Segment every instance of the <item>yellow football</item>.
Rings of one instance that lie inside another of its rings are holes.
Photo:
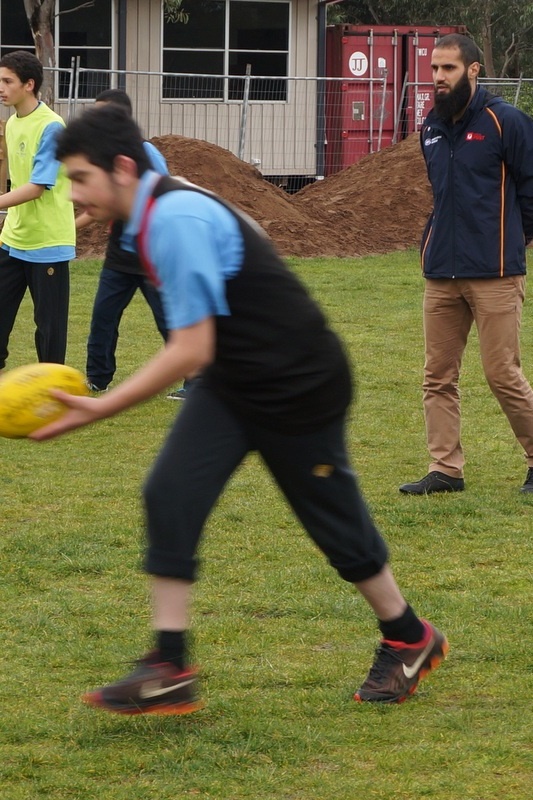
[[[57,389],[73,395],[87,395],[88,391],[83,374],[74,368],[64,365],[52,363],[37,363],[12,369],[3,373],[0,377],[0,436],[8,438],[24,438],[34,431],[60,418],[68,408],[51,394],[51,390]]]

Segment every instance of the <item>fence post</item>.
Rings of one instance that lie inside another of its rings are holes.
[[[71,61],[69,79],[68,93],[67,106],[67,121],[70,121],[76,114],[76,104],[74,96],[74,77],[76,69],[76,62],[75,57],[71,57]]]
[[[515,107],[518,107],[519,98],[522,84],[523,73],[520,73],[516,89],[514,104]]]
[[[246,73],[241,116],[238,156],[240,160],[243,160],[244,151],[246,134],[246,128],[247,116],[249,101],[250,80],[251,70],[251,64],[246,64]]]
[[[69,96],[73,89],[73,97],[74,115],[76,115],[77,108],[79,97],[80,69],[80,58],[81,57],[77,56],[72,60],[76,62],[71,66],[73,66],[74,78],[73,86],[69,87]]]
[[[383,71],[383,82],[382,97],[380,115],[379,123],[378,142],[378,153],[381,149],[382,137],[386,105],[387,76],[389,74],[385,68]]]
[[[404,111],[404,105],[407,91],[408,75],[407,71],[405,74],[400,97],[397,110],[396,119],[392,140],[392,144],[396,144],[399,140],[400,130],[400,126],[402,123],[402,118]]]

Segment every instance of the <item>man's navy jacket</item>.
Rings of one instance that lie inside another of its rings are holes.
[[[462,118],[454,126],[440,119],[433,110],[429,113],[421,130],[421,144],[434,197],[434,208],[424,231],[421,247],[422,269],[426,278],[494,278],[526,273],[525,246],[533,237],[533,119],[501,99],[478,87]]]

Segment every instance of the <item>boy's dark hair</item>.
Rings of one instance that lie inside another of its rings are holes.
[[[4,67],[12,71],[19,79],[22,83],[26,83],[33,78],[34,84],[33,94],[37,97],[43,82],[43,66],[37,57],[29,51],[23,50],[16,50],[5,54],[0,60],[0,67]]]
[[[139,127],[125,109],[112,102],[104,105],[90,108],[80,116],[72,120],[58,135],[56,154],[57,160],[63,160],[69,156],[81,155],[86,157],[89,162],[109,173],[113,171],[116,156],[125,155],[136,162],[139,177],[150,168],[150,163],[144,148],[143,140]]]
[[[125,91],[117,89],[108,89],[99,93],[95,98],[95,102],[108,103],[113,103],[121,106],[126,109],[131,116],[133,116],[133,110],[131,100],[127,93]]]
[[[451,48],[458,48],[461,54],[461,58],[466,67],[470,66],[474,62],[482,63],[482,54],[479,48],[471,38],[463,34],[455,33],[450,33],[438,40],[435,46],[436,49]]]

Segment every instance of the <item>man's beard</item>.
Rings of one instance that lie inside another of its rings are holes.
[[[472,89],[466,70],[463,76],[458,82],[455,87],[446,93],[440,93],[435,88],[435,97],[434,108],[437,115],[443,120],[448,121],[460,116],[470,101]]]

